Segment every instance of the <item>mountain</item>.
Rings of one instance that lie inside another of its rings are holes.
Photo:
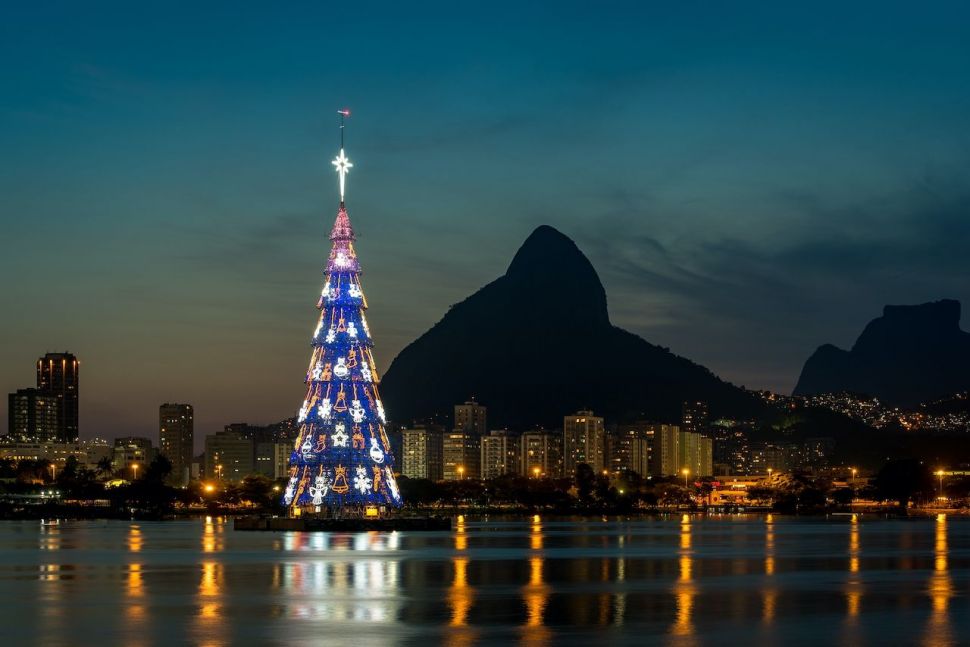
[[[389,411],[399,423],[436,416],[450,419],[453,406],[474,397],[488,408],[489,427],[561,426],[563,416],[586,407],[617,422],[645,418],[666,421],[679,420],[683,400],[706,400],[713,412],[742,416],[759,412],[763,406],[748,393],[715,377],[710,371],[609,323],[606,293],[592,264],[569,238],[550,226],[540,226],[529,236],[514,257],[506,273],[450,309],[439,322],[400,352],[383,377],[381,390]]]
[[[925,304],[905,306],[885,306],[882,317],[870,321],[849,352],[828,344],[818,348],[806,362],[793,394],[802,395],[848,391],[875,396],[893,405],[911,406],[970,388],[970,335],[959,328],[961,305],[956,300],[942,300]]]

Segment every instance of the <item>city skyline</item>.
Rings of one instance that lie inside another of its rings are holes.
[[[547,13],[531,6],[480,15],[444,5],[425,15],[389,6],[376,17],[353,6],[268,17],[220,7],[158,14],[151,25],[122,9],[105,16],[63,6],[53,24],[43,9],[12,9],[0,46],[8,62],[0,131],[8,153],[0,163],[5,234],[0,266],[8,276],[2,299],[15,306],[0,325],[0,386],[10,393],[30,382],[29,365],[39,353],[69,348],[86,362],[82,436],[150,435],[162,401],[193,402],[200,434],[234,421],[269,423],[292,415],[293,370],[304,361],[325,231],[336,191],[330,173],[334,106],[349,106],[354,112],[348,143],[365,164],[349,204],[360,217],[377,348],[379,369],[456,302],[498,275],[529,230],[548,222],[576,239],[602,274],[616,323],[739,384],[789,393],[804,359],[822,342],[848,346],[857,330],[887,303],[919,303],[947,297],[970,301],[961,270],[969,233],[965,217],[967,87],[958,81],[970,53],[961,29],[969,10],[957,5],[915,15],[903,5],[847,12],[823,4],[810,14],[786,7],[716,9],[650,8],[630,4],[591,12],[581,5],[562,6],[555,30],[543,30]],[[73,313],[70,318],[46,316],[52,302]]]

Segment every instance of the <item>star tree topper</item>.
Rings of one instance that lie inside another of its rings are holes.
[[[344,120],[350,114],[349,110],[337,110],[341,117],[341,123],[340,127],[341,139],[341,146],[339,154],[332,163],[334,166],[339,176],[340,196],[341,203],[344,202],[345,188],[345,178],[350,169],[354,166],[345,155],[343,144]]]

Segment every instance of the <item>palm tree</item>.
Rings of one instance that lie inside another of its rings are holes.
[[[99,476],[104,477],[110,476],[113,472],[113,463],[110,457],[105,456],[98,461],[96,467],[96,471]]]

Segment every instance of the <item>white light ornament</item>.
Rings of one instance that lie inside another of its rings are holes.
[[[363,408],[360,400],[354,399],[356,400],[352,400],[352,404],[350,412],[352,418],[355,423],[361,423],[365,418],[365,412]]]
[[[304,422],[307,416],[309,408],[308,401],[304,400],[303,404],[298,413],[298,422],[300,423]]]
[[[369,338],[370,334],[370,333],[368,325],[366,319],[362,313],[361,318],[361,322],[365,333]]]
[[[324,299],[329,300],[334,297],[334,291],[330,287],[329,283],[324,285],[322,290],[321,295]]]
[[[322,366],[322,362],[318,361],[315,366],[311,374],[313,380],[320,380],[323,368]]]
[[[352,321],[347,324],[347,332],[350,338],[356,339],[358,335],[358,331],[354,322]]]
[[[325,337],[325,343],[333,343],[335,340],[335,328],[331,327]]]
[[[365,382],[372,382],[372,374],[368,363],[366,360],[362,360],[361,365],[361,371],[362,377]]]
[[[301,447],[301,453],[304,459],[308,458],[311,453],[313,449],[313,445],[311,442],[309,434],[305,440]]]
[[[349,373],[349,369],[346,364],[346,358],[337,358],[337,363],[332,372],[339,378],[346,378]]]
[[[338,268],[345,268],[349,267],[351,263],[349,258],[345,253],[341,251],[336,254],[334,262]]]
[[[291,477],[285,489],[284,495],[283,499],[285,504],[288,505],[292,502],[295,493],[295,489],[297,482],[297,477]]]
[[[376,399],[376,405],[378,416],[382,423],[386,423],[386,418],[384,408],[381,401]]]
[[[346,156],[343,148],[341,148],[339,154],[332,163],[335,167],[336,171],[339,175],[340,193],[341,202],[344,202],[345,188],[345,178],[350,169],[354,166]]]
[[[359,298],[362,296],[362,292],[360,288],[357,284],[351,283],[348,288],[348,295],[354,298]]]
[[[378,441],[376,437],[371,437],[370,442],[371,446],[369,452],[370,456],[374,462],[380,464],[384,462],[385,456],[384,452],[378,445]]]
[[[326,474],[322,474],[315,477],[314,485],[309,488],[309,492],[313,498],[312,499],[312,504],[318,506],[322,505],[323,499],[327,494],[329,490],[329,483]]]
[[[339,423],[335,425],[335,430],[332,436],[333,447],[347,447],[349,437],[346,433],[344,423]]]
[[[354,478],[354,486],[361,494],[365,494],[371,491],[372,487],[372,480],[368,477],[366,468],[359,466],[356,469],[356,474]]]
[[[318,415],[322,421],[329,422],[331,418],[332,405],[329,399],[325,399],[320,404],[317,409]]]

